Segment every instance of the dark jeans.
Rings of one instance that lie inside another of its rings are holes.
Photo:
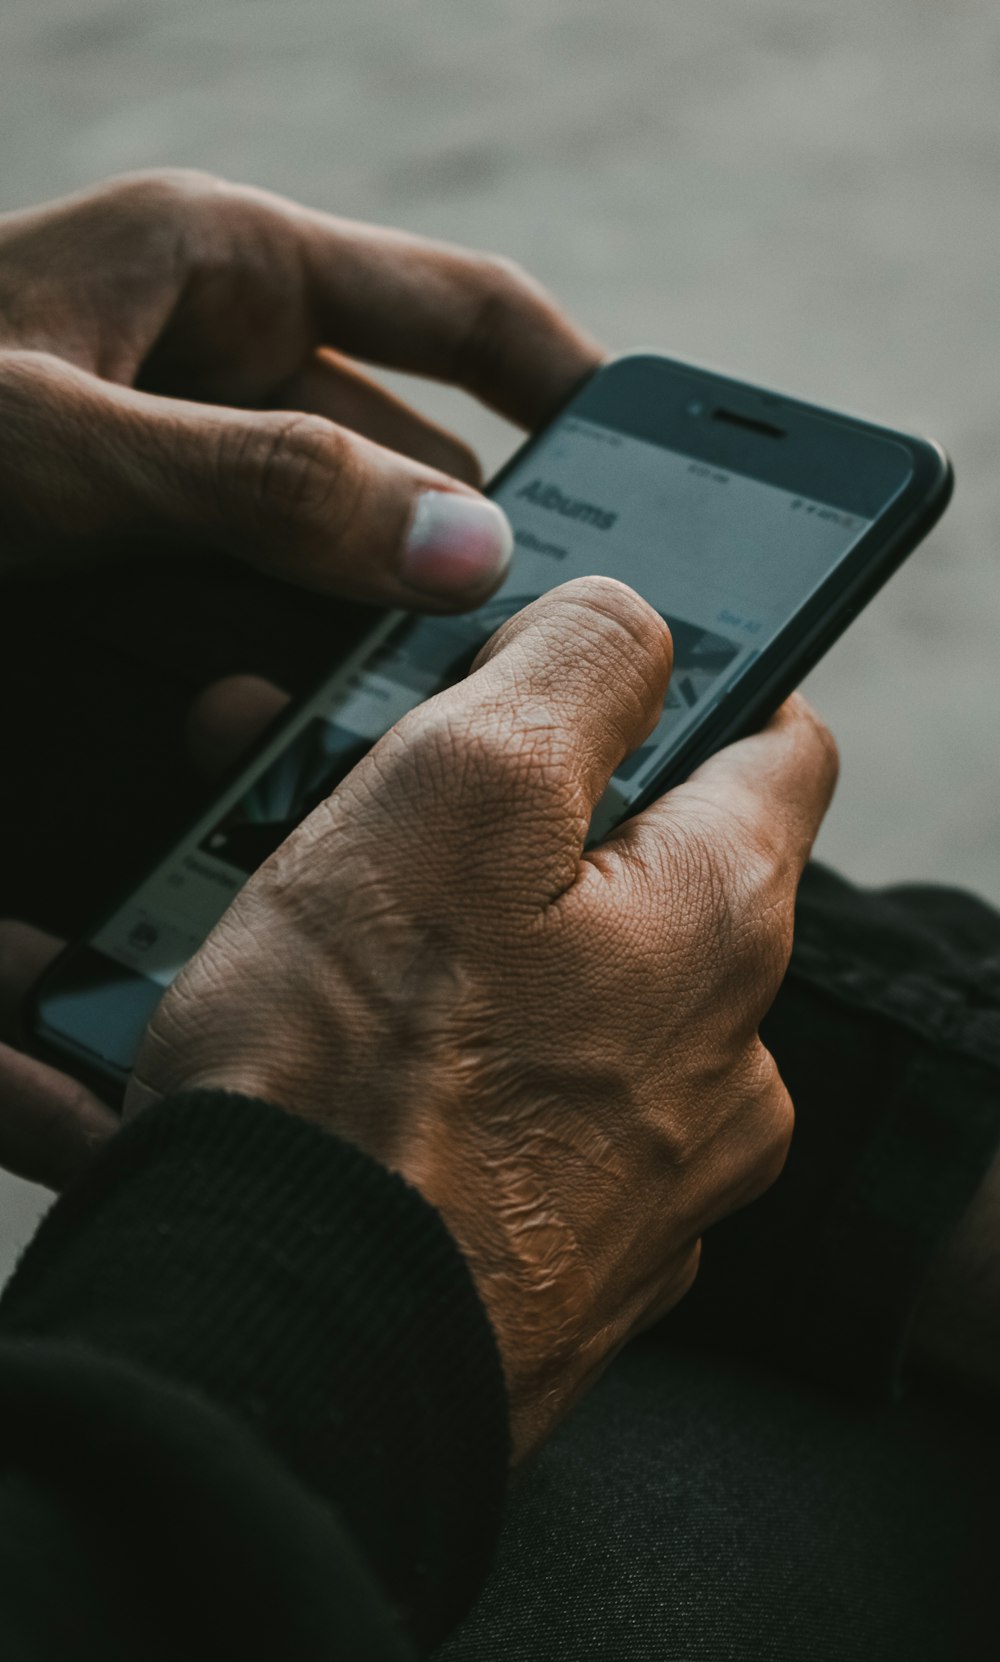
[[[918,1379],[905,1361],[906,1331],[927,1265],[973,1195],[1000,1137],[1000,917],[971,898],[937,888],[862,893],[816,867],[803,884],[794,963],[765,1031],[797,1106],[797,1133],[785,1175],[766,1198],[712,1232],[696,1289],[668,1321],[625,1351],[596,1390],[513,1485],[496,1568],[477,1605],[441,1657],[553,1662],[585,1657],[813,1662],[982,1662],[1000,1651],[989,1602],[1000,1543],[1000,1461],[994,1413]],[[10,585],[3,594],[1,683],[4,768],[0,781],[0,914],[12,912],[66,933],[79,929],[205,798],[177,742],[186,703],[211,678],[238,670],[267,674],[294,691],[319,677],[360,624],[362,612],[297,596],[208,558],[182,568],[151,562],[54,583]]]

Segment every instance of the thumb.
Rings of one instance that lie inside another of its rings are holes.
[[[72,552],[128,534],[156,532],[219,546],[278,577],[318,591],[410,609],[456,611],[481,602],[501,581],[513,550],[511,529],[500,509],[454,478],[393,452],[316,414],[231,409],[159,397],[109,383],[46,353],[0,353],[0,428],[6,436],[0,468],[5,540],[25,561],[55,542]]]

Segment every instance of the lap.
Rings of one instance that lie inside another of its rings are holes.
[[[748,1362],[673,1348],[663,1331],[628,1348],[595,1391],[512,1487],[496,1564],[479,1600],[459,1630],[437,1654],[441,1662],[542,1662],[589,1658],[621,1662],[914,1662],[978,1662],[992,1650],[986,1639],[997,1545],[995,1514],[1000,1452],[988,1427],[917,1396],[897,1407],[861,1405],[808,1389]]]
[[[867,894],[814,867],[803,884],[793,968],[764,1031],[797,1104],[797,1130],[787,1170],[769,1195],[711,1232],[694,1292],[660,1328],[625,1351],[596,1390],[513,1486],[494,1572],[461,1630],[440,1653],[442,1662],[534,1662],[557,1657],[680,1662],[979,1662],[996,1649],[991,1595],[1000,1537],[996,1503],[1000,1465],[994,1410],[931,1392],[906,1357],[906,1338],[928,1264],[972,1197],[1000,1136],[1000,916],[970,897],[935,887]]]

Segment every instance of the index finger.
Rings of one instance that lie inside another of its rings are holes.
[[[702,836],[707,832],[723,844],[766,860],[780,872],[790,871],[796,879],[806,863],[833,794],[838,774],[837,748],[831,734],[802,696],[794,694],[781,706],[764,729],[721,750],[702,765],[684,782],[626,825],[606,845],[661,839],[667,831],[674,841],[685,823],[697,823]]]
[[[309,209],[295,209],[310,303],[322,341],[372,363],[454,383],[517,424],[530,428],[539,426],[607,356],[595,341],[572,323],[542,286],[510,261],[398,231],[342,219]]]

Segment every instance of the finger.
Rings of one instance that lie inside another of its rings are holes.
[[[359,358],[458,384],[513,421],[532,428],[542,423],[607,356],[594,340],[573,324],[541,286],[512,262],[404,233],[340,219],[251,192],[293,218],[301,244],[303,263],[320,339]]]
[[[0,1038],[19,1043],[22,1038],[21,1023],[24,1003],[29,993],[44,972],[63,949],[65,943],[48,933],[18,920],[0,920]]]
[[[8,543],[30,547],[59,540],[72,549],[142,530],[172,533],[177,539],[224,547],[262,569],[315,590],[412,609],[454,611],[481,602],[501,581],[512,553],[512,533],[501,510],[458,481],[313,415],[228,409],[153,396],[106,382],[43,353],[0,353],[0,482]]]
[[[118,180],[110,187],[120,202],[123,191],[131,192],[132,207],[168,213],[174,232],[170,248],[190,291],[201,295],[200,312],[206,314],[204,292],[236,276],[241,295],[251,295],[269,323],[275,307],[274,273],[280,273],[282,309],[296,335],[367,361],[458,384],[516,423],[532,428],[540,425],[607,356],[599,345],[569,319],[541,285],[509,260],[311,210],[260,189],[228,184],[202,174]],[[186,375],[204,373],[204,348],[195,354],[174,335]],[[258,351],[263,336],[273,344],[274,328],[258,332]]]
[[[800,694],[786,701],[763,730],[720,751],[701,766],[684,782],[625,825],[604,846],[605,853],[637,853],[665,842],[673,847],[685,824],[696,824],[719,848],[747,858],[751,867],[764,863],[779,879],[788,876],[796,882],[807,860],[834,791],[838,769],[837,750],[831,734]]]
[[[482,485],[482,472],[475,453],[454,435],[427,418],[364,375],[340,355],[322,348],[294,375],[277,389],[269,401],[273,407],[320,415],[391,450],[421,462],[477,488]]]
[[[31,327],[19,340],[52,343],[93,367],[100,361],[115,378],[130,379],[135,349],[152,364],[163,350],[192,386],[211,386],[236,330],[243,366],[228,365],[248,390],[287,373],[307,345],[329,345],[355,357],[456,383],[522,425],[537,427],[605,357],[600,347],[568,319],[540,285],[508,260],[310,210],[273,194],[181,169],[122,177],[74,199],[23,216],[37,239],[33,251],[56,276],[56,290],[75,281],[82,297],[70,341],[54,335],[46,300],[19,295],[18,317],[25,311]],[[135,330],[114,331],[101,306],[86,302],[106,294],[117,273]]]
[[[765,729],[717,753],[701,766],[674,795],[676,807],[683,806],[687,797],[710,806],[736,824],[743,836],[801,872],[807,861],[836,786],[839,765],[837,749],[832,734],[801,695],[795,694],[782,705]]]
[[[119,1124],[115,1114],[83,1086],[42,1063],[0,1044],[0,1166],[30,1181],[59,1189],[79,1173]]]
[[[197,770],[210,779],[227,773],[286,709],[290,701],[289,695],[265,679],[251,675],[233,675],[212,683],[197,696],[189,709],[185,725],[184,741],[187,754]]]
[[[632,590],[611,578],[593,577],[572,581],[548,593],[504,624],[478,658],[469,678],[430,703],[412,725],[416,734],[422,721],[443,722],[458,744],[493,767],[501,796],[506,792],[504,822],[512,826],[521,810],[543,834],[548,827],[558,847],[577,858],[595,806],[620,762],[647,737],[660,716],[672,660],[671,636],[663,619]],[[477,792],[484,789],[473,768],[464,771]]]

